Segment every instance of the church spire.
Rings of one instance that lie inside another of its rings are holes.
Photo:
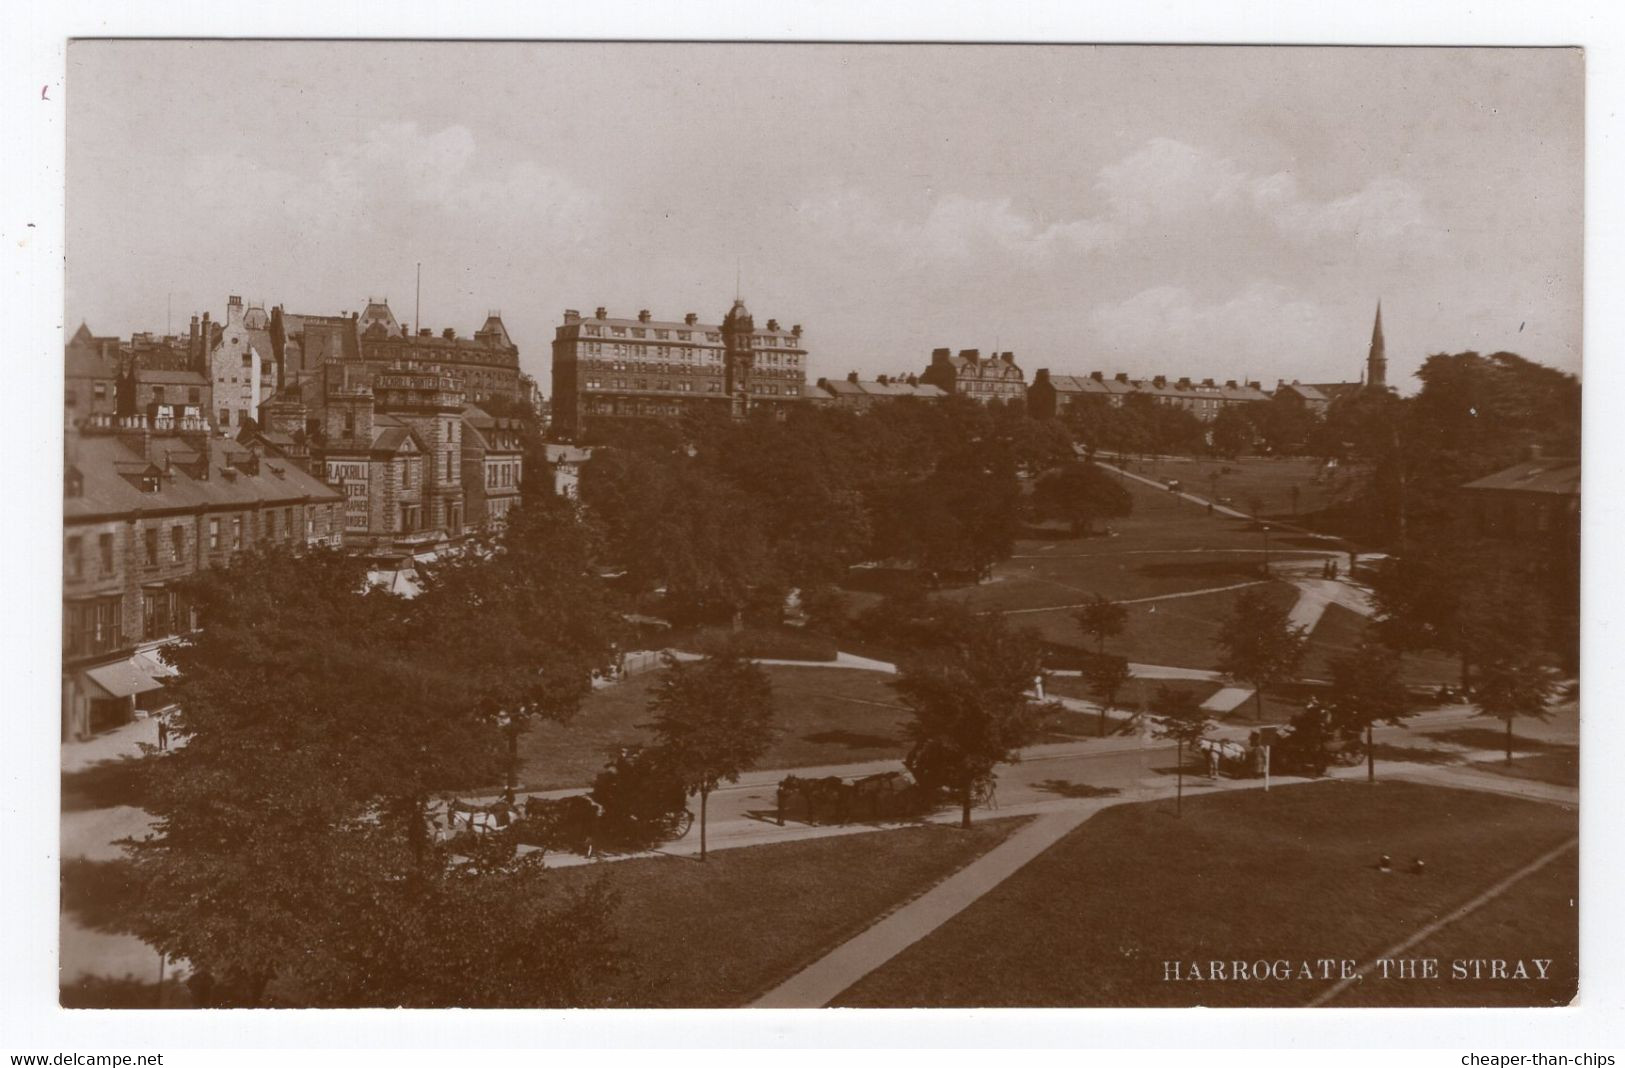
[[[1367,363],[1367,372],[1364,377],[1367,388],[1374,389],[1386,389],[1386,364],[1385,345],[1382,328],[1381,304],[1379,299]]]

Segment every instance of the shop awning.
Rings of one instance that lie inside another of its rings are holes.
[[[111,697],[124,698],[162,688],[162,684],[155,674],[173,674],[172,670],[148,657],[140,657],[115,662],[88,669],[84,673],[89,680]]]

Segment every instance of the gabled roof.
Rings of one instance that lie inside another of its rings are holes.
[[[1526,461],[1466,484],[1463,488],[1469,490],[1513,491],[1569,496],[1579,496],[1581,483],[1580,460],[1569,458],[1543,458]]]
[[[376,452],[382,452],[392,454],[399,452],[409,443],[411,447],[405,451],[423,451],[422,443],[408,426],[386,426],[377,432],[372,443],[372,449]]]
[[[1330,399],[1317,388],[1312,385],[1294,382],[1280,384],[1276,393],[1289,392],[1295,393],[1305,400],[1315,402],[1325,402]]]
[[[72,432],[70,446],[71,462],[82,478],[82,493],[64,499],[64,520],[178,509],[193,510],[243,508],[259,503],[279,503],[310,499],[325,502],[337,502],[343,498],[319,480],[286,463],[269,464],[262,459],[254,475],[240,469],[230,476],[224,474],[228,454],[245,452],[238,444],[217,438],[159,436],[154,439],[154,456],[175,461],[169,469],[150,462],[124,445],[115,435]],[[124,476],[163,472],[159,490],[144,493]],[[192,478],[181,465],[201,458],[199,447],[208,450],[208,479]]]

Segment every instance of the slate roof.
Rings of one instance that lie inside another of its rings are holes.
[[[1544,458],[1526,461],[1466,484],[1463,488],[1469,490],[1511,491],[1569,496],[1579,496],[1581,483],[1580,460],[1569,458]]]
[[[153,454],[160,464],[151,464],[112,435],[71,434],[68,463],[82,475],[82,494],[64,499],[64,522],[145,512],[226,510],[249,507],[259,503],[290,503],[307,499],[324,502],[339,502],[343,498],[319,480],[286,463],[261,458],[256,474],[240,470],[226,476],[227,456],[248,454],[236,443],[213,437],[208,438],[209,478],[195,480],[178,465],[165,473],[157,492],[144,492],[125,478],[121,472],[137,474],[147,470],[162,470],[162,461],[172,457],[179,464],[198,457],[194,451],[202,439],[154,435]]]
[[[1295,392],[1306,401],[1317,402],[1326,402],[1330,400],[1326,395],[1313,385],[1298,383],[1283,383],[1278,386],[1277,392]]]

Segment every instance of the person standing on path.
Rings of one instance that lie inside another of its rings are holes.
[[[168,747],[168,741],[169,729],[167,724],[167,720],[163,717],[159,715],[157,723],[157,729],[158,749],[164,752]]]

